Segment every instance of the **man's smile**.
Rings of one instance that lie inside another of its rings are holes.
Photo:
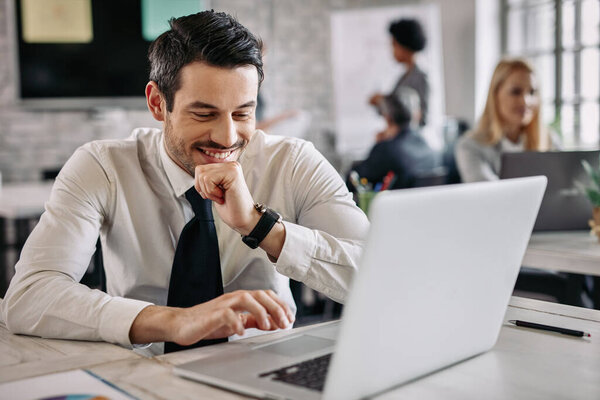
[[[235,152],[235,150],[229,151],[219,152],[198,148],[198,150],[207,155],[214,158],[221,159],[223,160],[228,158],[231,154]]]

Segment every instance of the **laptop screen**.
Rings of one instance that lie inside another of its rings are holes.
[[[598,167],[600,150],[591,151],[536,152],[503,153],[500,176],[501,179],[543,175],[548,178],[548,184],[534,228],[535,231],[565,230],[583,230],[589,228],[588,221],[591,217],[592,206],[585,194],[576,186],[576,181],[588,185],[589,179],[580,161],[587,160],[593,167]]]

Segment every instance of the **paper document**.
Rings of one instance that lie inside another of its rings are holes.
[[[112,384],[103,380],[89,372],[80,369],[72,371],[51,374],[0,384],[0,400],[113,400],[131,400],[135,398],[128,395],[123,391]]]

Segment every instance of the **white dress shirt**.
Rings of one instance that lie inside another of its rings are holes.
[[[79,148],[65,165],[55,183],[45,211],[24,247],[9,288],[0,306],[2,318],[12,332],[46,337],[105,341],[130,346],[129,330],[138,313],[149,304],[166,305],[172,261],[180,232],[193,213],[184,193],[193,185],[193,178],[175,164],[165,152],[162,131],[155,129],[136,129],[128,139],[91,142]],[[286,231],[285,242],[277,263],[271,263],[263,249],[251,249],[242,242],[240,235],[223,223],[213,208],[218,237],[224,292],[241,289],[272,289],[295,310],[288,277],[295,279],[339,302],[345,299],[360,256],[369,224],[364,214],[356,206],[337,172],[310,143],[302,140],[267,135],[258,130],[239,159],[249,189],[255,202],[263,203],[282,214]],[[78,284],[87,268],[100,233],[106,275],[107,293]]]

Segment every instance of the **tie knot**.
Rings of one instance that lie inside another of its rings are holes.
[[[192,188],[185,192],[185,197],[190,203],[192,207],[193,211],[195,215],[198,220],[211,221],[213,220],[212,209],[212,205],[211,201],[207,199],[203,199],[193,186]]]

